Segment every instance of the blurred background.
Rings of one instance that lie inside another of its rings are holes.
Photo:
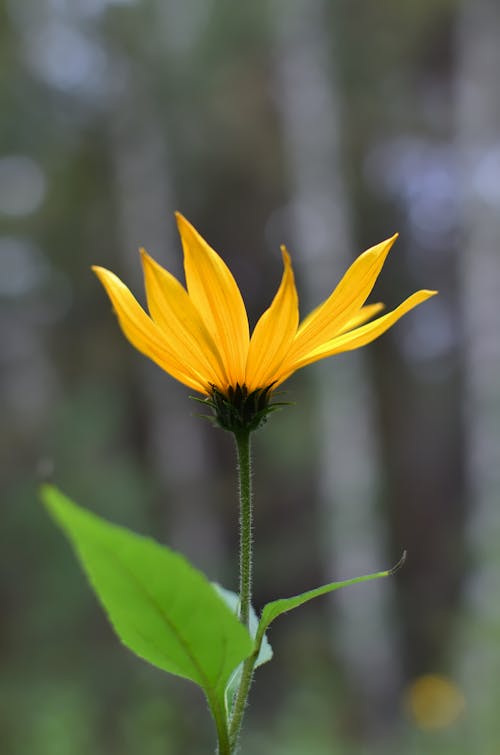
[[[495,0],[378,0],[257,0],[251,4],[210,0],[4,0],[0,4],[0,385],[2,490],[0,532],[0,750],[3,755],[179,755],[212,752],[214,731],[201,693],[194,686],[149,667],[118,645],[67,544],[38,504],[37,485],[51,479],[80,504],[181,550],[213,579],[236,588],[237,518],[232,438],[203,420],[188,392],[131,348],[120,332],[106,296],[89,268],[94,262],[114,270],[144,301],[137,247],[141,245],[179,277],[183,263],[172,211],[180,209],[229,263],[243,291],[252,323],[273,298],[281,273],[279,243],[287,243],[294,259],[303,315],[329,293],[352,258],[398,230],[399,238],[371,299],[393,307],[418,288],[438,288],[441,294],[408,315],[375,344],[312,366],[286,383],[285,399],[295,404],[276,414],[255,437],[256,535],[255,607],[327,582],[389,567],[408,549],[407,565],[394,578],[353,588],[317,601],[279,620],[269,633],[276,659],[257,673],[243,741],[247,755],[500,753],[500,605],[500,347],[497,304],[500,285],[500,16]]]

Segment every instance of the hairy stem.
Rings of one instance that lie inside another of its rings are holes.
[[[234,752],[239,738],[240,733],[248,696],[253,677],[254,666],[258,655],[258,649],[253,654],[246,659],[243,666],[242,675],[238,691],[235,697],[230,725],[229,735],[230,739],[231,752]]]
[[[251,473],[250,430],[243,430],[235,434],[238,458],[240,511],[240,620],[248,629],[252,594],[252,498]],[[234,701],[229,732],[231,752],[234,752],[239,736],[257,655],[253,654],[244,662],[241,680]]]
[[[247,429],[235,433],[238,458],[239,484],[240,514],[240,619],[243,624],[248,627],[251,601],[252,581],[252,500],[251,477],[250,433]]]

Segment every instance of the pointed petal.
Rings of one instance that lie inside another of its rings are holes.
[[[152,318],[160,328],[167,341],[182,363],[189,364],[199,373],[207,376],[207,381],[222,389],[226,388],[227,380],[220,355],[198,312],[187,292],[177,279],[148,255],[145,250],[141,248],[141,255],[148,307]]]
[[[281,383],[297,370],[307,365],[332,355],[362,347],[376,339],[391,327],[405,314],[418,305],[437,294],[438,291],[420,290],[409,297],[394,310],[379,318],[352,331],[342,334],[318,347],[294,362],[287,362],[278,380],[277,385]]]
[[[183,364],[169,346],[158,327],[147,315],[128,289],[115,274],[101,267],[93,266],[92,268],[104,287],[113,305],[123,332],[133,346],[152,360],[177,380],[199,392],[208,395],[209,387],[206,380],[187,364]]]
[[[222,357],[230,385],[243,384],[249,341],[249,331],[247,315],[240,291],[230,271],[224,262],[185,218],[179,212],[176,216],[184,252],[184,265],[189,295],[217,346]]]
[[[343,330],[351,318],[355,316],[368,297],[373,287],[391,248],[398,235],[394,236],[369,249],[359,256],[349,268],[329,298],[309,315],[300,325],[292,350],[293,355],[297,360],[317,347],[334,337]]]
[[[372,303],[374,304],[367,305],[361,308],[356,315],[347,322],[338,334],[339,335],[354,329],[366,323],[375,315],[384,309],[384,303]]]
[[[245,381],[249,391],[268,386],[273,378],[274,374],[286,355],[297,331],[299,315],[298,310],[298,299],[290,256],[284,247],[281,247],[284,269],[280,286],[269,308],[263,313],[254,329],[250,342]]]

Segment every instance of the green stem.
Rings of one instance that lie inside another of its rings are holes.
[[[243,624],[248,627],[251,601],[252,579],[252,500],[251,477],[250,434],[249,430],[241,430],[235,434],[238,458],[240,511],[240,619]]]
[[[218,701],[209,699],[209,703],[215,723],[217,732],[218,746],[216,753],[216,755],[231,755],[232,751],[230,743],[228,730],[225,713],[222,709]]]
[[[254,666],[258,655],[258,649],[244,662],[240,684],[234,702],[229,732],[231,752],[232,753],[237,744],[240,733],[248,696],[253,677]]]
[[[252,498],[251,473],[250,431],[243,430],[235,433],[238,457],[240,510],[240,621],[249,628],[249,619],[251,603],[252,581]],[[242,676],[236,696],[234,701],[229,732],[231,753],[233,752],[238,740],[253,674],[257,654],[253,652],[243,665]]]

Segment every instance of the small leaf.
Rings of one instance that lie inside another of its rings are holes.
[[[225,702],[227,715],[231,711],[233,700],[241,679],[243,664],[241,663],[235,670],[228,681],[225,693]],[[215,588],[235,615],[238,616],[240,600],[238,594],[223,587],[216,583],[213,584]],[[272,648],[265,634],[264,633],[262,640],[259,640],[259,652],[254,667],[256,668],[271,660],[273,656]],[[259,624],[258,618],[254,608],[250,605],[249,624],[251,639],[255,639],[257,635]]]
[[[344,587],[392,575],[402,566],[406,558],[406,552],[404,552],[402,557],[396,566],[388,570],[370,574],[339,582],[334,582],[286,599],[279,599],[267,604],[264,608],[260,619],[256,641],[257,643],[261,642],[269,625],[279,616],[315,598]]]
[[[152,540],[110,523],[79,507],[52,486],[43,486],[41,495],[49,513],[69,538],[96,593],[121,641],[138,656],[166,671],[191,680],[202,687],[212,705],[221,706],[227,682],[235,669],[252,651],[253,643],[248,633],[202,573],[190,565],[185,558]]]

